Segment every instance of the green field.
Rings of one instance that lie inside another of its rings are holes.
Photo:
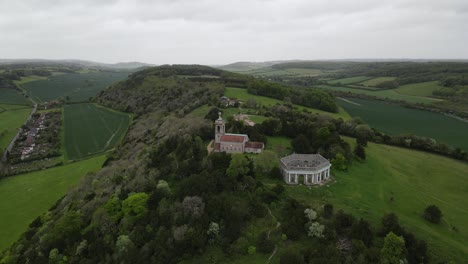
[[[87,101],[90,97],[94,97],[99,91],[103,90],[111,84],[124,79],[128,76],[129,72],[91,72],[80,74],[65,74],[52,76],[45,80],[39,80],[27,82],[22,84],[21,87],[28,92],[31,96],[39,101],[47,101],[59,99],[64,99],[68,96],[71,101]]]
[[[0,88],[0,104],[9,104],[26,105],[30,105],[31,103],[29,100],[15,90],[11,89]]]
[[[369,79],[372,77],[360,76],[355,76],[357,77],[353,77],[338,79],[330,80],[327,82],[331,84],[335,84],[339,83],[343,85],[355,83],[358,83]]]
[[[362,118],[364,122],[375,128],[391,135],[408,134],[412,134],[434,138],[439,142],[445,143],[452,146],[459,147],[468,151],[468,141],[467,137],[468,129],[468,122],[464,122],[454,118],[440,114],[419,110],[406,108],[398,105],[377,101],[358,99],[348,99],[348,101],[339,100],[338,103],[349,113],[353,116]]]
[[[131,115],[119,112],[90,103],[85,104],[77,104],[65,105],[64,110],[64,124],[65,128],[64,139],[65,156],[69,159],[80,159],[101,153],[112,148],[121,141],[126,132],[131,120]]]
[[[62,166],[40,171],[10,177],[0,180],[0,250],[4,249],[17,240],[20,235],[24,232],[29,224],[37,217],[44,213],[61,197],[73,186],[75,186],[86,173],[98,170],[105,160],[105,156],[99,156],[94,158],[81,161]]]
[[[442,101],[443,100],[438,99],[419,96],[408,95],[399,93],[395,90],[382,90],[372,91],[368,90],[351,88],[347,87],[338,87],[323,85],[317,87],[327,90],[333,90],[343,92],[348,92],[358,94],[363,94],[383,98],[387,98],[393,100],[405,101],[413,103],[423,103],[430,104],[430,103]]]
[[[468,221],[468,211],[466,207],[468,184],[467,172],[468,164],[437,155],[411,150],[389,146],[370,143],[366,150],[368,159],[363,163],[356,163],[346,172],[338,172],[334,171],[332,175],[336,177],[336,182],[319,188],[308,188],[304,186],[292,187],[287,187],[287,194],[315,205],[319,201],[332,203],[337,207],[372,221],[376,225],[380,225],[380,219],[385,213],[394,212],[398,215],[403,226],[428,243],[431,254],[433,258],[431,263],[439,263],[445,255],[459,263],[466,263],[468,252],[468,230],[465,225]],[[423,219],[421,215],[425,207],[432,204],[437,205],[443,213],[443,219],[440,225],[431,224]],[[390,196],[394,196],[394,202],[390,201]]]
[[[243,101],[247,101],[250,97],[251,98],[255,99],[257,103],[262,105],[269,106],[273,106],[277,104],[283,104],[284,102],[280,100],[272,98],[261,96],[253,95],[248,93],[247,89],[229,87],[225,89],[225,96],[231,98],[235,98]],[[299,110],[304,110],[308,111],[312,113],[326,114],[331,116],[334,118],[338,118],[349,119],[349,115],[341,108],[340,108],[338,113],[332,113],[320,110],[307,107],[301,106],[296,105]]]
[[[20,127],[22,126],[32,110],[30,107],[21,106],[15,105],[0,105],[0,155],[3,154],[4,149],[8,146]]]
[[[396,77],[376,77],[378,78],[374,78],[364,81],[363,81],[359,83],[365,86],[375,86],[381,83],[389,81],[392,81],[396,79]]]
[[[428,97],[432,96],[432,92],[440,88],[442,88],[442,86],[440,86],[438,81],[433,81],[431,82],[427,82],[411,84],[401,86],[394,90],[397,92],[397,93],[416,96],[424,96]]]

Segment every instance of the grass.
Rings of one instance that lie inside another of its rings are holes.
[[[414,134],[420,136],[431,137],[442,143],[461,148],[468,151],[468,142],[467,137],[468,123],[451,117],[436,113],[414,109],[407,108],[394,104],[377,101],[358,99],[349,99],[349,102],[340,100],[338,103],[349,112],[352,116],[356,116],[361,118],[369,125],[391,135],[408,134]]]
[[[94,158],[72,163],[62,166],[40,171],[10,177],[0,180],[0,250],[4,249],[13,243],[34,219],[44,213],[61,197],[73,186],[75,186],[86,173],[98,170],[102,165],[106,156],[99,156]]]
[[[119,112],[90,103],[78,104],[65,105],[64,110],[64,125],[65,129],[64,138],[65,157],[69,159],[80,159],[101,153],[112,148],[122,140],[131,122],[131,115]]]
[[[279,157],[283,157],[291,153],[292,152],[291,139],[290,139],[286,137],[274,137],[268,136],[266,145],[265,149],[274,151]]]
[[[287,194],[312,204],[318,201],[325,202],[330,202],[337,207],[369,220],[376,225],[380,225],[380,219],[385,213],[394,212],[398,215],[402,224],[419,238],[425,240],[428,244],[433,263],[438,263],[443,260],[455,260],[455,263],[464,263],[468,254],[468,230],[465,225],[468,221],[468,212],[466,205],[468,182],[466,175],[468,164],[437,155],[390,146],[370,143],[366,150],[368,159],[363,163],[357,163],[350,167],[348,172],[333,172],[337,182],[322,187],[308,188],[304,186],[287,186]],[[443,222],[439,225],[431,224],[423,219],[421,215],[425,207],[432,204],[437,205],[443,212]],[[389,200],[393,195],[394,201]]]
[[[8,106],[0,105],[0,153],[4,154],[3,153],[4,149],[8,146],[20,127],[22,126],[32,110],[31,108],[23,106],[16,106],[10,105]],[[15,107],[22,107],[19,109],[15,109]],[[1,111],[4,110],[6,109],[6,111]]]
[[[329,80],[328,83],[333,84],[337,84],[339,83],[343,85],[357,83],[370,79],[372,77],[362,76],[356,76],[354,77],[345,78],[339,79]]]
[[[47,80],[47,77],[43,76],[30,75],[32,76],[23,77],[19,80],[14,81],[15,84],[18,85],[24,84],[30,82],[41,80]]]
[[[247,99],[251,98],[255,99],[258,104],[268,106],[273,106],[277,104],[283,104],[284,102],[280,100],[272,98],[262,96],[254,95],[248,93],[247,89],[229,87],[225,89],[225,96],[232,98],[236,98],[242,101],[247,101]],[[332,113],[320,110],[302,106],[294,105],[301,111],[308,111],[312,113],[326,114],[334,118],[342,118],[345,120],[351,118],[344,110],[340,108],[338,113]]]
[[[59,99],[68,97],[72,102],[87,101],[90,97],[94,97],[99,91],[103,90],[111,84],[120,80],[124,79],[128,76],[128,72],[108,72],[100,71],[98,72],[89,72],[81,74],[65,74],[52,76],[45,80],[40,80],[32,81],[21,84],[21,87],[29,93],[34,98],[41,102]]]
[[[346,92],[358,94],[362,94],[379,97],[380,98],[387,98],[392,100],[405,101],[412,103],[421,103],[432,104],[430,103],[444,101],[440,99],[431,98],[420,96],[416,96],[403,94],[399,93],[395,90],[381,90],[375,91],[345,87],[337,87],[331,86],[321,85],[317,87],[327,90],[333,90],[342,92]]]
[[[373,87],[378,85],[384,82],[391,81],[395,80],[397,78],[395,77],[376,77],[378,78],[374,78],[364,81],[363,81],[359,83],[365,86],[369,86]]]
[[[15,90],[11,89],[0,88],[0,104],[6,104],[25,105],[30,105],[31,103],[28,99]]]
[[[440,86],[438,81],[433,81],[431,82],[425,82],[421,83],[409,84],[398,87],[398,88],[394,90],[398,93],[407,95],[428,97],[432,96],[432,92],[440,88],[442,88],[442,86]]]

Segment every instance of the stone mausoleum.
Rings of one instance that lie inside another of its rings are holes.
[[[280,165],[283,176],[286,183],[291,184],[299,184],[299,177],[303,177],[303,184],[308,185],[319,184],[329,179],[330,177],[330,172],[331,164],[329,161],[319,154],[294,154],[287,156],[280,159]]]

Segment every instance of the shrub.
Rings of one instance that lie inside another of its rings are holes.
[[[438,207],[434,205],[429,205],[425,210],[423,216],[427,221],[438,224],[440,221],[442,216],[442,212],[441,211]]]

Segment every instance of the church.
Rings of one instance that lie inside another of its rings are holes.
[[[264,148],[264,143],[260,142],[250,142],[248,135],[244,134],[237,134],[225,133],[225,122],[221,116],[221,112],[219,112],[219,118],[215,122],[215,137],[214,150],[215,152],[238,153],[261,153]]]

